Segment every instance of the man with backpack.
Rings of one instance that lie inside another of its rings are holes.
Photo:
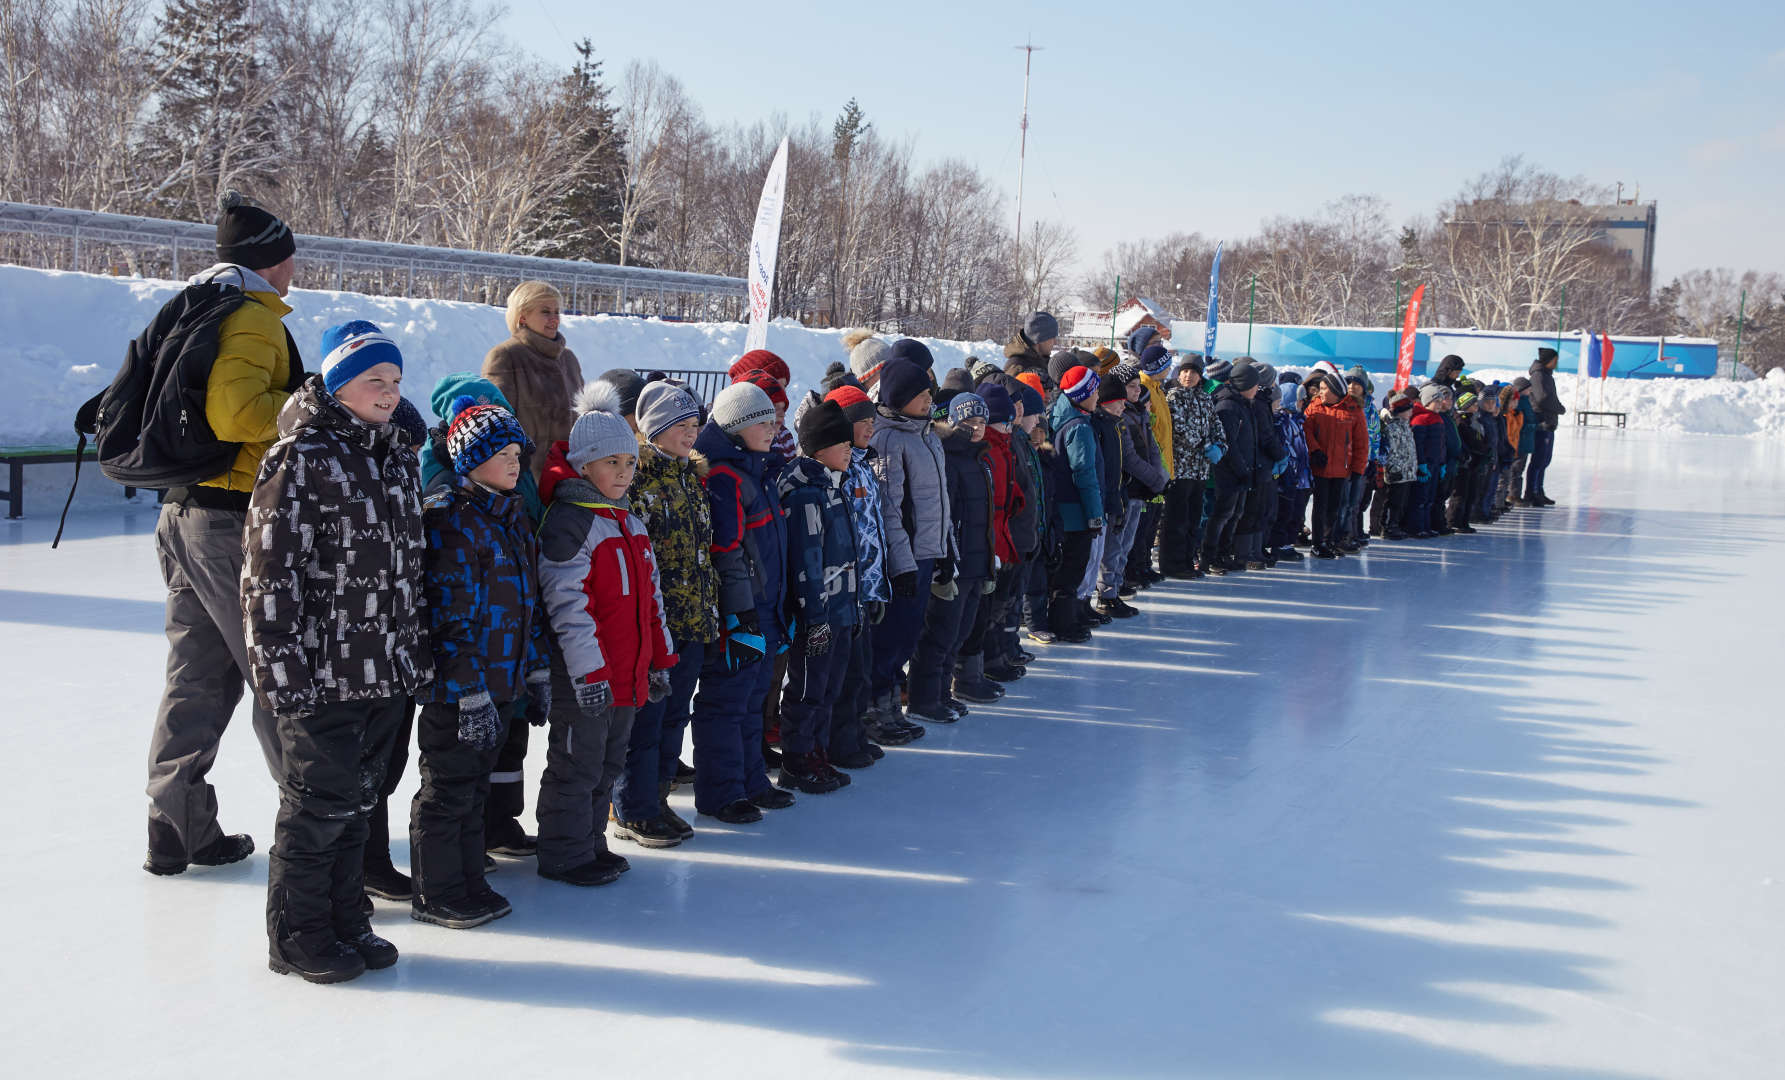
[[[248,664],[241,596],[244,525],[261,458],[277,437],[277,418],[291,392],[305,378],[300,356],[281,319],[292,310],[284,302],[295,272],[295,240],[285,222],[231,193],[224,200],[215,235],[218,264],[196,276],[134,346],[129,366],[179,367],[151,381],[142,402],[120,404],[144,417],[138,447],[165,447],[165,496],[154,540],[166,587],[167,681],[151,740],[149,771],[149,850],[143,869],[158,875],[179,874],[190,865],[212,866],[236,862],[255,850],[248,834],[224,834],[218,825],[215,790],[205,779],[242,692]],[[272,716],[251,696],[254,729],[275,777],[279,776],[279,746]],[[162,401],[177,378],[194,390],[203,376],[203,417]],[[208,445],[216,453],[203,463],[182,461],[183,448]],[[101,461],[108,403],[100,404]]]

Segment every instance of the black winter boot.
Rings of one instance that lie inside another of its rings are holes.
[[[660,815],[649,819],[635,821],[620,819],[615,824],[615,835],[623,839],[627,839],[648,848],[668,848],[680,845],[683,838],[679,831]]]
[[[337,939],[324,948],[318,955],[310,956],[282,948],[274,948],[269,955],[269,970],[279,974],[298,974],[306,981],[319,984],[331,984],[349,981],[358,977],[368,970],[367,962],[353,946]]]
[[[659,786],[661,812],[659,816],[668,824],[685,840],[691,838],[694,834],[694,829],[672,809],[667,797],[674,788],[674,782],[661,782]]]

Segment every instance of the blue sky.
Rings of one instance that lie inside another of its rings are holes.
[[[1658,202],[1657,285],[1694,266],[1785,270],[1785,10],[1775,3],[1502,4],[1464,8],[1441,3],[1241,4],[852,3],[569,4],[553,0],[512,0],[502,31],[548,62],[573,63],[572,41],[588,35],[614,75],[632,58],[654,59],[681,79],[712,121],[754,121],[775,112],[830,117],[853,95],[882,134],[914,137],[919,162],[965,157],[1015,192],[1024,40],[1036,42],[1025,213],[1072,222],[1085,264],[1118,241],[1181,228],[1223,238],[1248,235],[1270,216],[1310,214],[1342,193],[1376,193],[1388,199],[1397,220],[1429,212],[1469,178],[1515,152],[1554,172],[1625,185]],[[1207,121],[1182,131],[1163,123],[1161,103],[1188,98]]]

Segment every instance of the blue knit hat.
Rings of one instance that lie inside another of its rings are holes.
[[[1031,345],[1039,346],[1043,342],[1057,339],[1059,335],[1058,321],[1051,313],[1044,311],[1034,311],[1024,320],[1023,333]]]
[[[361,319],[326,328],[322,336],[322,352],[321,371],[326,389],[333,395],[349,382],[377,364],[388,362],[402,369],[403,359],[397,345],[373,323]]]
[[[989,381],[980,386],[977,393],[983,401],[988,411],[988,421],[994,424],[1014,421],[1015,404],[1009,391],[1001,384]]]
[[[1134,329],[1128,336],[1125,342],[1129,351],[1137,356],[1143,355],[1145,350],[1150,347],[1150,343],[1159,335],[1156,327],[1149,325],[1143,325]]]
[[[972,392],[963,392],[955,395],[949,403],[949,420],[957,425],[965,421],[974,419],[989,420],[989,410],[984,399]]]
[[[881,402],[897,411],[902,411],[911,401],[930,389],[931,384],[928,372],[916,364],[904,359],[896,357],[888,360],[882,368],[878,388]]]
[[[1139,364],[1141,371],[1150,376],[1156,377],[1164,373],[1171,364],[1171,353],[1164,345],[1155,343],[1146,346],[1139,355]]]
[[[934,371],[934,357],[930,350],[923,342],[909,338],[903,338],[894,342],[889,351],[888,359],[897,358],[906,360],[927,371]]]
[[[510,444],[518,445],[524,457],[533,447],[512,412],[498,405],[478,403],[471,395],[462,395],[450,404],[451,416],[448,422],[447,448],[456,475],[467,476]]]
[[[1025,416],[1041,415],[1045,410],[1045,399],[1041,394],[1028,385],[1023,384],[1020,393]]]

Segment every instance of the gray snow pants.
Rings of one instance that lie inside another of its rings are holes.
[[[166,683],[151,739],[148,780],[150,847],[159,854],[190,856],[220,837],[215,790],[205,779],[218,753],[221,738],[243,694],[248,658],[239,589],[243,560],[244,515],[235,511],[169,503],[162,507],[155,534],[157,556],[167,590],[165,628],[169,644]],[[252,724],[274,781],[282,779],[281,755],[274,719],[250,693]]]
[[[546,761],[536,806],[538,825],[538,867],[545,871],[565,872],[592,862],[598,854],[607,850],[605,831],[613,787],[624,767],[636,708],[612,706],[592,717],[577,707],[574,690],[558,659],[553,662],[553,699],[549,723]]]

